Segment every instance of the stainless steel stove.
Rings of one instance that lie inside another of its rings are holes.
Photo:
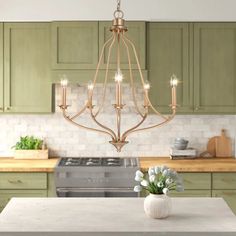
[[[58,197],[133,197],[139,195],[133,191],[134,184],[136,184],[134,179],[135,173],[139,168],[139,163],[137,158],[128,158],[130,157],[122,158],[111,157],[103,158],[95,158],[85,157],[81,158],[69,157],[67,158],[62,158],[59,162],[55,170],[55,180],[57,192]]]

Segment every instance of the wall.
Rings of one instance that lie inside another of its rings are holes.
[[[172,122],[163,127],[144,132],[134,134],[127,139],[131,142],[123,148],[122,153],[118,154],[113,147],[108,142],[110,139],[103,135],[77,128],[64,119],[58,107],[57,106],[56,113],[47,115],[0,115],[0,156],[13,156],[11,148],[21,135],[35,135],[39,137],[43,137],[51,150],[50,153],[51,156],[168,156],[169,152],[169,148],[172,144],[175,137],[184,137],[190,141],[190,146],[197,148],[200,152],[205,150],[208,138],[219,134],[221,128],[227,129],[231,137],[234,141],[236,122],[236,116],[230,115],[215,116],[177,115]],[[81,106],[86,98],[86,88],[73,86],[68,89],[68,103],[70,106],[69,112],[77,112],[78,102]],[[100,120],[105,120],[106,125],[112,126],[112,104],[114,104],[114,90],[109,86],[108,93],[108,101],[106,101],[106,113],[102,116]],[[122,121],[126,127],[130,127],[133,123],[136,116],[131,115],[132,109],[132,103],[126,102],[125,117]],[[58,86],[56,88],[56,104],[60,105],[60,90]],[[127,86],[124,89],[125,94],[124,101],[128,101],[130,98]],[[88,124],[88,114],[81,117],[81,122]],[[101,86],[94,92],[98,98],[101,93]],[[155,122],[156,116],[151,116],[147,123]],[[140,90],[138,90],[139,98],[141,102],[141,97]],[[94,104],[96,105],[99,101],[95,99]],[[130,109],[126,109],[130,106]]]
[[[125,18],[131,20],[147,20],[170,21],[236,21],[236,16],[235,12],[236,4],[236,0],[121,0],[122,8],[125,13]],[[110,20],[116,5],[116,0],[40,0],[36,1],[28,0],[0,0],[0,21],[38,21],[61,20]]]

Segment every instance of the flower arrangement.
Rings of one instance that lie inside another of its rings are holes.
[[[184,190],[182,180],[178,175],[176,171],[172,170],[165,166],[157,166],[153,167],[150,167],[146,176],[140,170],[136,171],[135,181],[140,182],[140,184],[135,186],[134,189],[135,192],[139,192],[143,189],[147,190],[149,193],[154,194],[168,194],[169,191],[175,190],[179,192],[185,191]]]

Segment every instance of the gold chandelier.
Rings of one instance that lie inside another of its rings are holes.
[[[142,131],[161,126],[167,123],[173,119],[176,113],[177,104],[176,103],[176,89],[178,81],[175,75],[172,75],[170,81],[172,100],[170,107],[172,111],[171,115],[166,116],[157,111],[152,104],[149,98],[149,93],[150,85],[143,77],[137,53],[134,45],[132,42],[125,34],[128,30],[125,25],[125,21],[123,18],[124,14],[120,7],[120,0],[117,0],[117,8],[114,13],[114,18],[110,29],[112,36],[104,43],[94,77],[93,82],[88,82],[88,96],[84,106],[80,110],[79,112],[72,116],[67,114],[67,110],[68,106],[66,101],[67,91],[67,86],[68,82],[66,78],[61,80],[62,96],[62,104],[59,106],[63,113],[64,118],[78,127],[97,132],[110,136],[111,140],[110,143],[115,146],[116,150],[120,152],[123,146],[128,143],[127,138],[131,133]],[[129,128],[123,132],[121,132],[121,121],[122,110],[125,105],[122,100],[122,82],[124,77],[122,73],[120,65],[121,51],[120,49],[121,45],[124,47],[127,55],[128,63],[129,79],[131,88],[132,98],[135,110],[140,119],[134,126]],[[98,117],[101,111],[104,107],[104,103],[106,96],[106,91],[109,74],[111,51],[115,48],[116,50],[116,71],[114,76],[115,88],[115,104],[113,104],[116,118],[115,121],[116,128],[114,129],[110,128],[105,124],[98,121]],[[100,106],[96,107],[93,103],[93,93],[95,88],[102,59],[105,58],[105,49],[108,49],[107,62],[105,72],[103,87],[103,92]],[[143,102],[142,107],[138,106],[137,98],[135,89],[133,71],[131,65],[131,51],[133,53],[140,77],[143,94]],[[88,111],[92,120],[96,124],[96,128],[80,124],[76,120],[83,112]],[[143,127],[144,122],[149,114],[150,111],[162,119],[159,122]]]

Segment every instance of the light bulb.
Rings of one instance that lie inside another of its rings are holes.
[[[174,75],[172,75],[170,80],[170,84],[172,87],[176,87],[178,84],[178,80],[176,76]]]
[[[144,90],[149,90],[150,88],[150,83],[147,81],[145,82],[143,88],[144,86]]]
[[[93,90],[94,86],[93,82],[91,81],[89,81],[87,86],[88,90],[91,90],[89,91]]]
[[[62,82],[60,82],[62,87],[66,87],[68,84],[68,80],[65,78],[60,81]]]
[[[122,82],[123,78],[123,75],[120,69],[119,68],[115,75],[115,82]]]

